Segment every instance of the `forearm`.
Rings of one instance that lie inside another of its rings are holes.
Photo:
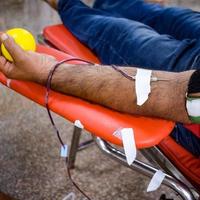
[[[185,96],[189,79],[193,71],[189,71],[181,73],[177,73],[154,71],[152,75],[161,79],[165,79],[168,81],[161,81],[151,82],[151,93],[148,100],[141,106],[137,106],[136,102],[135,81],[129,80],[113,69],[108,66],[99,66],[77,65],[71,65],[63,64],[58,68],[53,77],[52,84],[52,88],[57,91],[84,99],[113,109],[122,112],[139,115],[157,117],[186,123],[190,123],[185,106]],[[121,69],[131,75],[136,75],[136,68],[124,67]]]
[[[137,106],[135,88],[135,81],[127,79],[118,72],[109,66],[69,65],[63,63],[56,71],[53,77],[52,84],[54,90],[88,100],[119,111],[133,114],[158,117],[175,121],[190,123],[185,105],[185,97],[188,87],[188,83],[193,72],[194,71],[189,71],[181,73],[175,73],[156,71],[153,72],[153,76],[168,81],[161,81],[151,82],[151,93],[147,101],[141,106]],[[12,38],[5,34],[0,35],[0,42],[2,42],[11,55],[14,61],[13,63],[8,62],[3,56],[0,56],[0,71],[4,73],[9,79],[17,79],[27,81],[33,81],[41,84],[45,84],[50,70],[57,62],[55,58],[47,55],[24,51],[16,44]],[[195,93],[199,96],[199,83],[200,71],[191,79],[194,83],[189,85],[194,89],[190,90],[189,95]],[[123,67],[121,69],[132,75],[136,74],[136,68]],[[193,117],[193,112],[191,109],[190,113]],[[198,113],[194,113],[195,118]]]

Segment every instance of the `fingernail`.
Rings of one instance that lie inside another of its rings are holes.
[[[8,35],[4,33],[1,35],[1,40],[4,41],[8,39]]]

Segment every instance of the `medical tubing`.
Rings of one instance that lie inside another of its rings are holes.
[[[55,64],[57,65],[53,66],[48,75],[46,86],[45,104],[47,111],[49,117],[52,125],[54,129],[55,130],[60,143],[65,150],[65,146],[63,141],[60,135],[60,133],[57,127],[51,114],[51,112],[49,106],[49,96],[51,89],[51,84],[53,76],[57,68],[61,65],[67,62],[74,61],[80,61],[84,62],[88,64],[94,65],[94,63],[86,61],[82,59],[76,58],[73,58],[69,59],[65,59]],[[89,200],[91,200],[79,187],[73,180],[71,176],[70,169],[68,166],[68,158],[66,158],[67,170],[68,176],[71,182],[81,194]]]
[[[49,105],[49,95],[50,95],[52,79],[55,72],[58,67],[63,64],[72,61],[79,61],[84,62],[88,64],[94,65],[96,64],[79,58],[71,58],[69,59],[65,59],[59,62],[58,62],[53,66],[48,75],[46,86],[45,104],[47,111],[49,117],[52,125],[54,129],[56,132],[58,139],[60,143],[64,149],[66,148],[62,139],[60,135],[60,133],[55,123],[50,110]],[[70,169],[68,165],[68,158],[66,158],[67,170],[68,176],[71,182],[78,191],[85,197],[89,200],[91,200],[79,187],[73,180],[71,174]],[[111,65],[112,68],[128,79],[133,81],[133,77],[129,75],[123,71],[119,69],[120,68],[114,65]]]
[[[51,88],[51,84],[53,76],[57,68],[62,64],[66,62],[75,61],[80,61],[85,62],[89,64],[93,64],[93,63],[86,61],[83,60],[78,58],[73,58],[69,59],[66,59],[59,62],[51,69],[47,79],[46,88],[45,105],[47,109],[48,114],[51,122],[57,134],[57,138],[58,136],[59,141],[65,150],[65,146],[63,142],[61,136],[60,138],[60,134],[56,126],[50,111],[48,101],[49,103],[49,95]]]
[[[79,61],[84,62],[88,64],[95,65],[95,63],[90,62],[83,59],[77,58],[71,58],[69,59],[65,59],[61,61],[56,63],[56,64],[50,71],[48,75],[46,86],[45,104],[47,111],[48,114],[52,125],[54,129],[55,130],[60,143],[63,147],[65,150],[65,146],[63,141],[60,135],[58,128],[56,126],[50,111],[49,104],[49,96],[51,89],[51,84],[53,76],[57,68],[61,65],[67,62],[74,61]],[[118,72],[126,78],[133,81],[133,77],[129,75],[125,72],[120,69],[116,66],[115,65],[111,65],[111,66],[114,70]]]
[[[71,172],[69,167],[67,167],[67,170],[68,176],[71,182],[74,186],[80,193],[84,195],[84,197],[85,197],[89,200],[91,200],[91,198],[81,190],[74,180],[72,179]],[[68,163],[68,158],[66,158],[66,163]]]
[[[129,75],[125,72],[120,69],[120,68],[115,65],[111,65],[112,68],[116,71],[117,71],[122,75],[128,79],[132,81],[134,80],[132,76]]]

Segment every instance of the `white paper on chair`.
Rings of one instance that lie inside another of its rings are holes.
[[[151,91],[151,80],[152,70],[141,69],[137,69],[137,72],[135,82],[135,86],[137,101],[137,105],[142,106],[148,99],[149,95]]]
[[[125,152],[126,158],[128,165],[130,165],[135,161],[137,152],[135,141],[134,132],[135,131],[131,128],[124,128],[122,129],[121,130],[121,135],[123,143],[124,150]]]
[[[7,79],[6,84],[6,85],[9,89],[11,86],[11,82],[12,80],[11,79]]]
[[[74,123],[74,124],[77,128],[84,129],[84,127],[80,120],[76,120]]]
[[[122,128],[118,128],[113,134],[114,136],[121,140],[122,140],[121,132]]]
[[[68,146],[66,145],[62,146],[61,145],[61,150],[60,155],[61,157],[66,158],[68,155]]]
[[[64,196],[63,200],[75,200],[76,198],[76,197],[75,193],[72,192],[70,193],[65,197]]]
[[[159,188],[163,181],[165,177],[165,174],[160,170],[158,170],[154,175],[151,180],[148,186],[147,191],[147,192],[151,192],[157,190]]]

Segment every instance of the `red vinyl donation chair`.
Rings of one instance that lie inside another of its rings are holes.
[[[169,187],[179,194],[183,200],[190,200],[199,199],[200,195],[200,160],[196,158],[179,145],[169,136],[176,123],[159,119],[135,116],[117,112],[101,106],[93,104],[83,100],[70,96],[65,95],[52,91],[49,100],[49,106],[52,111],[72,122],[76,120],[80,120],[86,130],[92,134],[97,145],[104,153],[118,161],[124,165],[145,175],[151,178],[160,168],[166,174],[163,184]],[[38,45],[36,51],[54,56],[59,60],[75,57],[96,63],[99,63],[98,58],[86,47],[82,44],[62,25],[55,25],[45,28],[43,34],[44,40],[39,42],[46,42],[55,48],[44,45]],[[122,146],[122,141],[113,134],[117,129],[122,128],[133,128],[137,149],[140,150],[144,157],[148,159],[151,165],[138,160],[136,160],[130,167],[127,163],[124,153],[116,148],[116,146]],[[9,83],[9,87],[24,96],[43,106],[45,105],[45,87],[34,83],[12,80]],[[77,151],[84,146],[79,147],[79,140],[81,133],[81,129],[75,126],[69,156],[69,165],[73,168]],[[7,86],[8,79],[2,74],[0,74],[0,82]],[[74,61],[70,63],[82,63]]]
[[[137,147],[142,149],[142,152],[148,160],[150,160],[154,162],[160,166],[165,169],[163,170],[170,171],[169,175],[173,175],[177,179],[182,179],[183,183],[188,183],[188,189],[192,188],[191,187],[199,193],[200,190],[200,159],[195,157],[190,153],[178,144],[169,136],[167,136],[162,139],[159,143],[155,143],[156,147],[150,148],[140,146],[136,138]],[[45,28],[43,32],[44,39],[58,49],[73,56],[81,58],[95,63],[99,63],[98,58],[86,47],[82,44],[62,25],[53,25]],[[102,139],[98,139],[97,142],[98,145],[106,154],[111,155],[116,159],[116,153],[108,143],[104,141],[98,141]],[[192,131],[198,136],[200,135],[200,125],[187,125],[186,127]],[[140,128],[145,126],[146,130],[148,134],[152,126],[148,127],[141,123],[139,126]],[[121,153],[117,154],[117,159],[121,159],[120,157]],[[190,199],[190,197],[183,197],[183,199]],[[197,195],[193,198],[199,198],[199,194],[198,195],[194,194]],[[169,160],[168,164],[166,164],[166,160]],[[156,135],[154,131],[153,137]],[[148,147],[152,147],[149,143]],[[138,128],[134,127],[134,130]]]

